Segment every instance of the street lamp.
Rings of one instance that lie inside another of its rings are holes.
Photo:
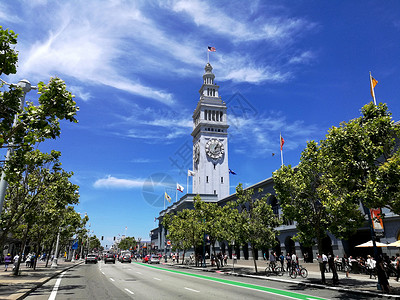
[[[51,268],[57,268],[58,266],[57,264],[58,260],[58,256],[59,244],[61,228],[60,226],[58,232],[57,237],[56,248],[54,258],[52,262]]]
[[[31,86],[30,82],[28,80],[24,79],[18,82],[18,84],[11,84],[7,83],[2,80],[1,81],[11,87],[17,87],[22,88],[23,92],[20,98],[20,107],[21,111],[22,111],[25,101],[25,97],[28,92],[33,89],[37,89],[37,87],[35,86]],[[5,179],[5,172],[3,167],[3,169],[0,181],[0,213],[2,212],[2,208],[4,203],[5,196],[8,184],[7,183]],[[8,160],[9,160],[13,153],[13,146],[14,139],[12,139],[11,142],[8,147],[5,160],[4,165],[5,166]],[[18,117],[17,113],[16,115],[15,113],[13,124],[13,128],[17,125]]]

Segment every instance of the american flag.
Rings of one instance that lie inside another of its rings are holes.
[[[214,47],[212,47],[208,46],[208,51],[211,52],[216,52],[216,48]]]

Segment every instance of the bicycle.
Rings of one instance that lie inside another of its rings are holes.
[[[191,257],[185,258],[185,262],[184,260],[185,265],[191,265],[195,263],[193,258]]]
[[[275,265],[270,263],[268,267],[265,269],[265,273],[267,277],[271,275],[283,276],[284,272],[281,267]]]
[[[290,271],[289,272],[289,276],[294,279],[295,278],[299,275],[303,278],[307,278],[308,274],[308,270],[300,265],[298,266],[292,267]]]

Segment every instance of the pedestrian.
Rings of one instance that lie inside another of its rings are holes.
[[[285,271],[284,264],[284,260],[285,258],[283,253],[281,251],[280,257],[279,255],[279,259],[281,264],[282,271]]]
[[[376,268],[377,272],[378,279],[378,283],[383,291],[387,293],[391,292],[390,291],[390,287],[385,269],[382,257],[378,257],[377,262]]]
[[[291,257],[291,266],[292,268],[296,268],[298,266],[298,262],[296,253],[294,252]]]
[[[30,268],[31,260],[31,253],[29,253],[26,258],[26,267],[29,268]]]
[[[329,272],[330,270],[327,268],[329,267],[328,263],[328,259],[327,254],[326,256],[323,252],[322,257],[323,264],[325,268],[325,272]]]
[[[13,261],[14,263],[13,270],[15,270],[17,266],[19,258],[18,252],[14,257]]]
[[[335,259],[333,255],[329,253],[328,258],[328,262],[330,269],[332,272],[332,279],[333,285],[337,285],[339,282],[339,280],[335,263]]]
[[[272,269],[275,269],[276,263],[276,257],[274,252],[272,250],[271,253],[269,256],[270,266],[271,264]]]
[[[224,265],[227,266],[228,256],[225,252],[224,259]]]
[[[376,279],[376,273],[375,275],[376,269],[376,261],[369,255],[367,256],[366,267],[370,276],[370,279],[372,279],[372,276],[373,274]]]
[[[321,280],[322,284],[326,284],[325,273],[326,267],[323,260],[323,256],[319,254],[317,254],[317,258],[319,265],[321,276]]]
[[[9,252],[5,257],[4,259],[5,267],[5,271],[7,271],[8,267],[8,265],[12,262],[12,258]]]
[[[287,270],[289,273],[291,266],[291,256],[289,252],[288,252],[286,256]]]
[[[346,277],[349,277],[350,266],[349,263],[349,259],[348,259],[346,254],[345,253],[342,259],[342,265],[343,269],[346,273]]]
[[[396,279],[396,281],[399,281],[400,273],[400,255],[398,252],[396,255],[396,259],[395,261],[397,274]]]

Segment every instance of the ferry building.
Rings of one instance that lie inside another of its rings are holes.
[[[175,213],[184,209],[193,209],[193,199],[196,195],[200,195],[201,199],[206,202],[215,202],[222,206],[228,202],[236,199],[236,194],[229,195],[228,139],[227,106],[219,94],[219,86],[215,84],[212,65],[208,62],[204,69],[203,80],[200,90],[200,98],[193,114],[193,130],[191,134],[193,138],[193,193],[185,195],[158,214],[159,226],[153,229],[150,233],[152,247],[160,252],[164,253],[165,247],[170,251],[166,241],[166,232],[160,222],[166,213]],[[369,226],[366,221],[364,226],[359,228],[357,233],[349,240],[340,240],[329,234],[322,243],[325,254],[329,252],[342,257],[344,253],[355,256],[362,255],[359,248],[354,247],[371,239]],[[277,253],[296,253],[299,258],[303,258],[305,254],[312,259],[317,251],[316,247],[304,247],[298,242],[294,242],[292,238],[297,232],[295,223],[289,221],[277,228],[279,235],[277,236],[278,244],[273,250]],[[273,179],[268,178],[247,188],[254,190],[253,197],[260,198],[266,194],[270,194],[268,201],[277,217],[282,214],[279,202],[275,195]],[[385,237],[381,238],[381,242],[390,243],[400,239],[400,216],[394,214],[386,209],[381,210],[385,215],[384,223]],[[231,257],[232,253],[236,253],[239,259],[252,259],[250,245],[236,245],[234,250],[227,242],[221,241],[216,244],[216,250],[227,254]],[[388,247],[382,251],[390,256],[398,252],[398,248]],[[257,254],[258,258],[263,259],[263,253],[272,249],[260,249]]]

